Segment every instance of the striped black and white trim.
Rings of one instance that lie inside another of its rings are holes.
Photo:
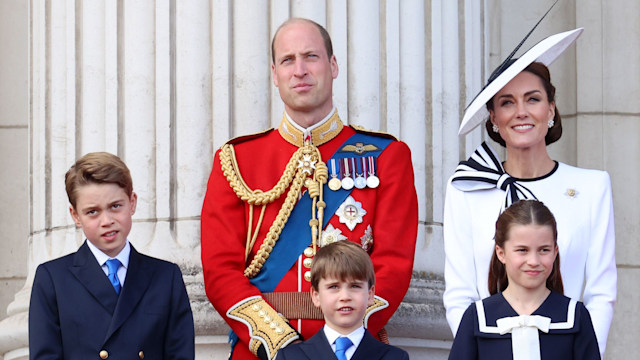
[[[474,152],[468,160],[460,162],[452,178],[452,185],[462,191],[467,191],[484,190],[493,188],[497,188],[505,191],[505,199],[502,205],[501,212],[513,203],[523,199],[530,199],[537,200],[536,196],[527,188],[518,182],[517,179],[512,177],[506,173],[494,149],[484,141]]]

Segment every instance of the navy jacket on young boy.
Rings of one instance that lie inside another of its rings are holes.
[[[317,360],[336,359],[334,352],[325,335],[322,329],[311,338],[303,342],[286,346],[279,351],[277,356],[277,360]],[[351,360],[409,360],[408,352],[398,348],[381,342],[374,338],[368,330],[366,329],[363,337]]]
[[[194,329],[192,313],[180,270],[177,265],[141,254],[131,247],[125,282],[118,296],[86,242],[75,253],[41,264],[37,269],[32,290],[29,314],[29,346],[31,359],[107,359],[194,359]]]

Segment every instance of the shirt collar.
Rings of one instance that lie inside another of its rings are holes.
[[[86,242],[89,248],[101,267],[106,264],[106,260],[113,259],[99,249],[93,244],[87,240]],[[130,242],[129,244],[128,238],[124,247],[117,256],[113,258],[117,259],[118,259],[125,268],[128,268],[128,264],[131,250]]]
[[[363,326],[361,326],[346,336],[352,341],[355,350],[358,347],[361,341],[364,336],[365,330]],[[326,337],[329,343],[335,351],[334,341],[339,337],[345,336],[337,331],[331,328],[329,325],[325,324],[323,329]]]

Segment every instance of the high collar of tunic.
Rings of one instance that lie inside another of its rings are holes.
[[[284,114],[278,130],[281,136],[287,141],[292,144],[300,147],[305,145],[305,141],[314,146],[319,146],[330,141],[340,133],[344,126],[335,108],[325,119],[305,129],[291,120],[287,114]]]

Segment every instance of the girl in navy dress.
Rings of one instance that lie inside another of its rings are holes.
[[[562,359],[600,359],[600,353],[589,313],[583,304],[562,295],[563,289],[557,243],[557,231],[555,218],[546,206],[537,200],[521,200],[508,207],[498,218],[495,228],[495,250],[491,260],[489,274],[489,289],[492,296],[471,304],[464,314],[448,359],[539,359],[543,360]]]

